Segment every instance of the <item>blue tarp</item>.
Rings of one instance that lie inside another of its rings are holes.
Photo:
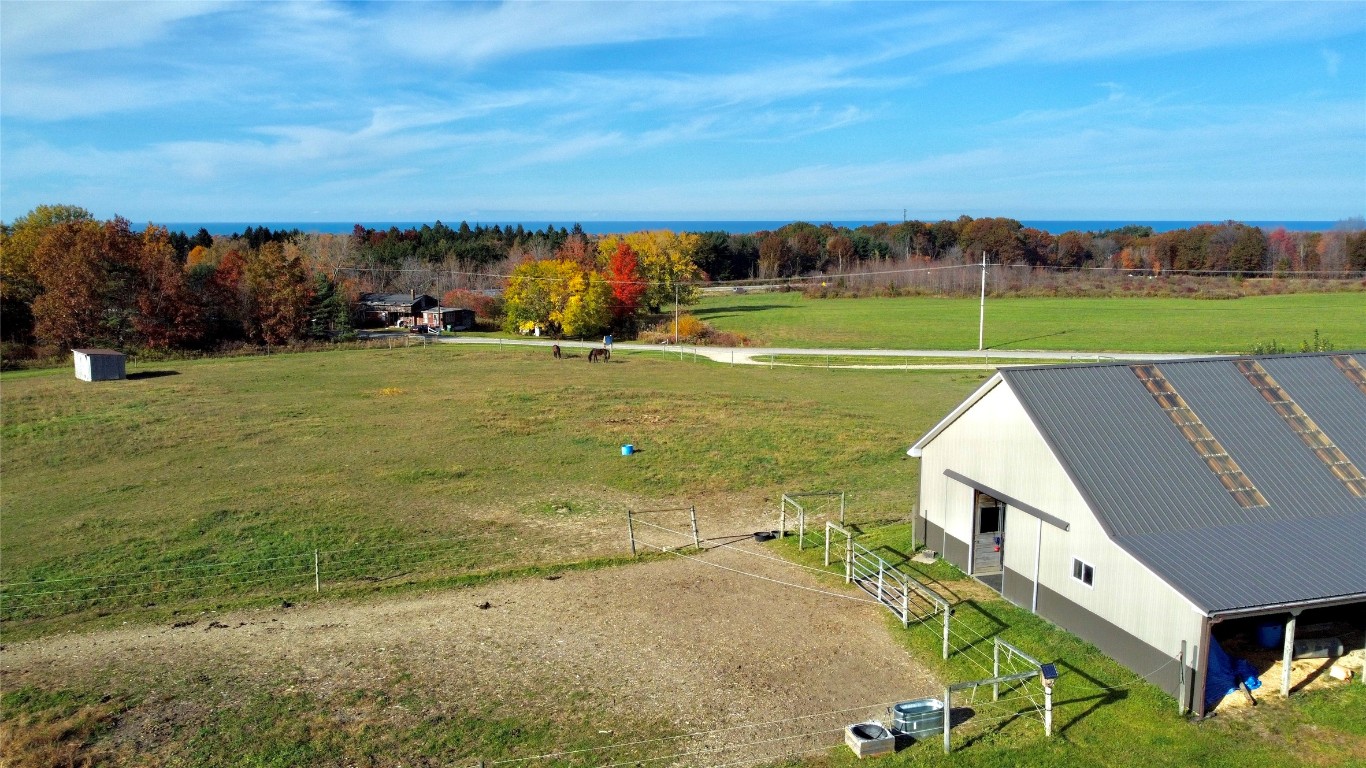
[[[1231,658],[1222,648],[1216,639],[1211,636],[1205,692],[1205,704],[1207,710],[1212,709],[1227,695],[1237,691],[1240,683],[1245,683],[1250,690],[1254,690],[1262,686],[1256,671],[1245,658]]]

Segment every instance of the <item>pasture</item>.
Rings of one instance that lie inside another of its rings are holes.
[[[1069,350],[1098,352],[1233,353],[1250,351],[1254,344],[1276,341],[1293,352],[1317,330],[1338,349],[1366,349],[1366,292],[1295,294],[1218,299],[1152,298],[986,298],[985,345],[993,351],[1026,350]],[[762,346],[836,348],[977,349],[979,304],[977,298],[909,297],[887,298],[805,298],[799,291],[708,296],[691,313],[719,330],[744,334]]]
[[[904,449],[987,376],[979,371],[877,371],[734,367],[623,352],[606,365],[585,365],[582,350],[555,361],[546,349],[434,346],[141,364],[133,380],[91,386],[61,370],[4,377],[0,578],[5,584],[0,738],[13,765],[108,763],[142,765],[457,764],[504,760],[504,765],[749,764],[784,754],[813,767],[855,763],[830,728],[871,715],[869,704],[926,693],[942,681],[981,677],[979,638],[998,631],[1042,657],[1066,660],[1053,740],[1027,715],[964,729],[947,761],[934,743],[918,745],[890,759],[898,765],[1128,765],[1137,753],[1153,765],[1354,764],[1366,759],[1366,685],[1268,704],[1254,714],[1193,725],[1176,716],[1174,704],[1080,641],[995,598],[947,565],[925,571],[959,601],[954,657],[940,663],[932,624],[901,629],[883,609],[841,600],[842,581],[788,565],[819,565],[789,543],[627,559],[624,511],[696,505],[706,538],[728,542],[773,523],[780,492],[845,488],[852,521],[870,532],[869,544],[904,553],[919,468]],[[758,752],[717,752],[733,738],[764,743]],[[804,727],[767,721],[820,713]],[[314,590],[314,556],[322,563],[321,595]]]

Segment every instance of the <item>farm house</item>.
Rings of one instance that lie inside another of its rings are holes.
[[[1023,367],[1000,370],[911,447],[909,454],[922,460],[916,535],[947,560],[996,589],[1007,599],[1071,631],[1178,698],[1181,706],[1202,714],[1224,694],[1211,684],[1211,705],[1205,695],[1212,637],[1222,646],[1257,636],[1281,665],[1280,694],[1289,693],[1292,656],[1310,654],[1315,632],[1338,632],[1347,652],[1360,647],[1366,612],[1366,352],[1185,360],[1176,362]],[[1326,656],[1344,653],[1325,641]]]
[[[120,380],[126,378],[125,355],[117,350],[88,348],[89,349],[72,349],[75,375],[78,379],[89,382],[97,381]]]

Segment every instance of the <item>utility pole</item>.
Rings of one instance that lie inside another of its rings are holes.
[[[982,253],[981,276],[981,295],[979,313],[979,346],[978,351],[984,351],[984,325],[985,303],[986,271],[986,254],[984,249]]]

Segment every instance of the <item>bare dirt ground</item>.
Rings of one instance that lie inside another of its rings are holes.
[[[533,707],[552,718],[576,709],[601,714],[600,732],[614,732],[614,720],[665,723],[676,732],[691,733],[829,713],[784,724],[697,737],[693,745],[713,749],[746,740],[800,736],[766,746],[775,755],[840,743],[840,726],[881,714],[891,702],[933,695],[940,687],[894,640],[887,626],[891,614],[836,578],[823,577],[769,558],[751,541],[709,551],[689,560],[679,556],[615,568],[503,582],[418,596],[353,603],[329,602],[201,617],[188,626],[158,626],[49,638],[7,646],[0,655],[0,684],[7,690],[30,684],[51,688],[76,686],[96,690],[135,678],[151,693],[118,726],[122,748],[155,752],[174,731],[213,707],[234,706],[255,692],[306,693],[327,704],[337,722],[346,722],[348,695],[387,685],[449,710],[478,711]]]

